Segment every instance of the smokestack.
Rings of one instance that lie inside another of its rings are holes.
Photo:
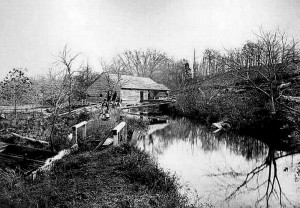
[[[197,69],[197,68],[196,64],[197,66],[196,62],[196,58],[195,55],[196,57],[195,53],[195,49],[194,48],[194,53],[193,66],[191,71],[192,71],[191,75],[192,73],[192,78],[194,78],[194,74]]]

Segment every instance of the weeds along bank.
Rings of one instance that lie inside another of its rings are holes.
[[[241,133],[249,134],[254,136],[265,135],[269,136],[273,133],[277,136],[281,136],[285,137],[289,136],[294,138],[298,137],[299,127],[299,117],[280,106],[276,106],[278,110],[276,115],[272,116],[270,113],[270,104],[265,96],[251,90],[240,92],[219,92],[209,89],[205,93],[206,95],[196,90],[181,95],[177,97],[177,101],[174,105],[170,107],[170,113],[173,115],[177,115],[189,117],[209,126],[214,122],[225,121],[231,125],[231,130]]]
[[[33,181],[27,179],[15,170],[10,169],[3,167],[0,168],[0,207],[192,207],[192,205],[188,205],[187,198],[179,194],[180,186],[176,176],[162,170],[154,160],[150,156],[133,146],[127,144],[117,147],[110,147],[98,152],[93,152],[89,150],[88,144],[81,146],[78,152],[72,153],[56,163],[52,170]],[[95,130],[94,135],[98,135],[96,139],[102,139],[113,125],[118,122],[113,118],[117,118],[118,113],[116,113],[111,120],[105,123],[95,123],[90,128]],[[146,129],[148,124],[139,120],[130,119],[126,121],[128,125],[128,135],[131,135],[135,129]],[[102,128],[101,135],[99,129],[100,125]]]

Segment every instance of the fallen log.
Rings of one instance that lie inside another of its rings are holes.
[[[37,144],[49,146],[49,142],[38,140],[31,138],[23,136],[20,135],[15,133],[10,133],[13,135],[19,138],[29,141],[33,143],[37,143]]]

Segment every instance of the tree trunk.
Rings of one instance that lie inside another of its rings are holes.
[[[276,113],[276,111],[274,99],[273,94],[270,99],[271,109],[271,115],[275,115]]]
[[[69,93],[68,102],[69,104],[68,109],[70,115],[71,112],[71,95]]]
[[[16,91],[15,87],[16,89],[15,84],[14,82],[14,93],[13,91],[14,95],[14,111],[15,119],[17,119],[17,108],[16,110],[17,106],[16,95]]]
[[[272,80],[269,85],[270,89],[270,100],[271,110],[271,114],[273,117],[276,113],[275,103],[274,98],[273,85]]]
[[[53,136],[54,130],[56,119],[56,115],[54,115],[54,117],[52,121],[51,131],[50,134],[50,139],[49,137],[50,142],[50,146],[51,152],[55,152],[54,151]]]
[[[17,108],[16,99],[14,97],[14,111],[15,119],[17,119]]]
[[[54,132],[55,125],[57,117],[57,107],[56,105],[54,112],[52,122],[50,136],[49,135],[50,147],[51,151],[54,152],[53,136]]]

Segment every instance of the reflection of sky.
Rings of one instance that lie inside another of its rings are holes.
[[[254,148],[263,147],[265,146],[260,145],[251,147],[248,142],[245,147],[230,140],[230,138],[221,139],[216,139],[214,135],[210,134],[205,135],[211,138],[202,139],[200,134],[197,141],[185,138],[181,138],[177,128],[176,127],[177,134],[171,134],[170,132],[175,125],[169,125],[167,128],[168,133],[159,130],[155,132],[150,136],[145,136],[137,145],[156,157],[160,165],[173,173],[175,172],[180,177],[183,184],[187,184],[192,190],[195,189],[204,202],[210,202],[218,207],[243,207],[247,205],[254,206],[255,201],[265,193],[267,184],[263,185],[259,190],[249,191],[249,188],[255,188],[259,184],[268,179],[269,168],[264,169],[261,173],[256,176],[244,187],[240,189],[240,192],[247,192],[239,195],[225,203],[224,199],[232,193],[237,187],[243,183],[247,173],[264,162],[267,155],[266,147],[262,149],[263,154],[252,155],[252,158],[247,157],[246,151],[252,152]],[[283,192],[291,202],[300,206],[300,198],[297,194],[300,190],[300,182],[295,182],[295,163],[300,161],[300,156],[296,155],[292,160],[292,156],[287,157],[276,160],[278,172],[278,177]],[[218,144],[213,144],[211,149],[204,147],[203,142],[208,140]],[[278,205],[277,200],[274,201],[271,196],[270,201],[273,208]],[[232,150],[235,148],[244,153],[240,153]],[[284,167],[288,167],[288,171],[283,171]],[[275,190],[279,191],[278,186],[275,186]],[[190,138],[191,134],[184,133]],[[258,205],[264,205],[265,201]],[[287,201],[283,197],[283,202]],[[163,132],[161,135],[157,132]],[[240,173],[243,175],[234,175]]]

